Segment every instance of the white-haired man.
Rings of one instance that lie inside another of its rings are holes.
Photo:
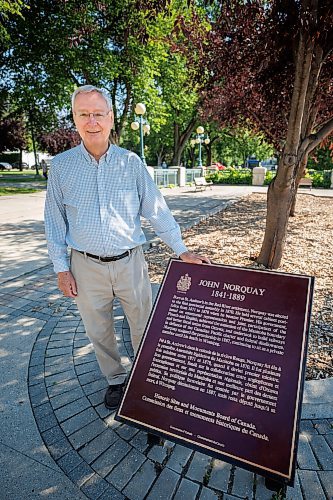
[[[190,263],[210,262],[206,257],[188,252],[182,240],[179,228],[147,170],[137,155],[110,143],[109,138],[114,121],[112,104],[106,91],[89,85],[75,89],[72,99],[72,106],[74,121],[82,141],[80,145],[55,156],[50,170],[45,209],[45,223],[49,254],[58,277],[58,286],[65,296],[75,299],[89,338],[93,344],[99,365],[109,384],[104,401],[107,408],[114,411],[120,402],[127,373],[121,362],[114,330],[112,309],[114,297],[118,297],[129,323],[133,348],[136,352],[151,310],[152,303],[150,283],[142,248],[145,239],[140,223],[141,215],[149,220],[158,236],[184,261]],[[67,257],[67,248],[71,248],[70,264]]]

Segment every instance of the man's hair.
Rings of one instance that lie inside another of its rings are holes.
[[[100,94],[104,99],[107,105],[108,109],[112,111],[113,109],[112,102],[109,94],[107,90],[93,86],[94,85],[85,85],[80,87],[79,87],[73,92],[71,101],[72,103],[72,110],[74,110],[74,105],[76,96],[81,93],[85,93],[96,92]]]

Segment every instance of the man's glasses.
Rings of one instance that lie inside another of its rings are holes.
[[[99,112],[93,113],[84,113],[86,112],[79,113],[75,113],[75,117],[76,115],[78,119],[82,121],[89,121],[90,118],[94,118],[96,122],[105,120],[106,119],[111,110],[107,111],[109,112],[103,113]]]

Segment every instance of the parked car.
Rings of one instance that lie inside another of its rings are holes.
[[[18,160],[16,163],[15,161],[12,165],[13,168],[20,168],[20,163]],[[26,169],[30,168],[29,167],[28,163],[24,162],[22,162],[22,168]]]
[[[0,162],[0,169],[1,171],[10,170],[12,169],[12,165],[6,162]]]
[[[212,164],[212,167],[216,167],[216,170],[225,170],[227,167],[219,162],[216,162]]]

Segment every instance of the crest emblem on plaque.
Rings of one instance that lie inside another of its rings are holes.
[[[183,276],[181,276],[177,283],[177,290],[180,292],[185,292],[189,290],[191,286],[191,278],[187,273]]]

